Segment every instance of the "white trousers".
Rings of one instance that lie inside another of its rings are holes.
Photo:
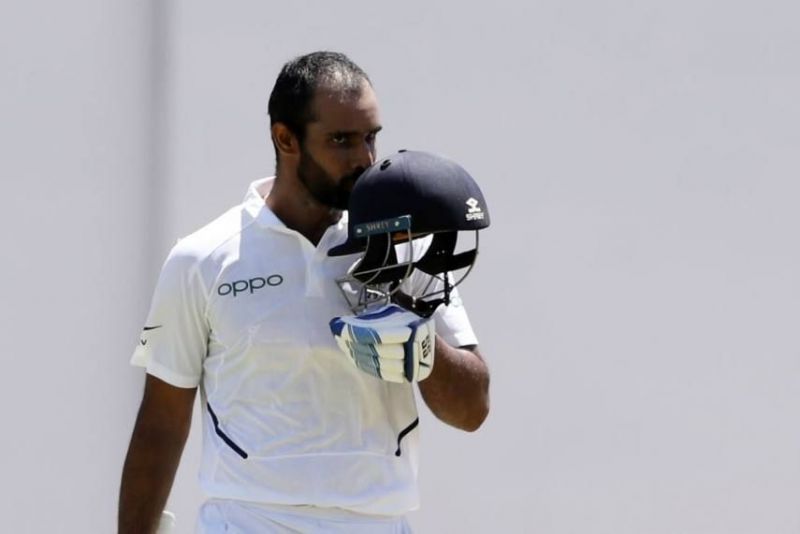
[[[197,534],[217,534],[221,533],[238,534],[311,534],[323,533],[346,534],[411,534],[411,529],[404,516],[370,516],[338,509],[331,509],[307,506],[262,505],[250,502],[216,499],[212,499],[205,502],[201,508],[198,517]]]

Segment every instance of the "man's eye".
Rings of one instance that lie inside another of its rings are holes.
[[[335,135],[331,137],[331,139],[332,143],[338,145],[342,145],[346,144],[348,140],[347,136],[343,135]]]

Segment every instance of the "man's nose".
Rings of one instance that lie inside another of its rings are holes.
[[[360,142],[360,144],[354,157],[353,166],[355,168],[367,168],[373,164],[375,160],[375,152],[374,145],[367,141]]]

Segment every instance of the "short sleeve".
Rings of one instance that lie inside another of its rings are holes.
[[[436,311],[434,316],[436,323],[436,332],[450,345],[454,347],[462,347],[466,346],[477,345],[478,341],[470,322],[465,308],[456,287],[451,291],[450,298],[450,304],[446,306],[442,305]]]
[[[434,318],[436,322],[436,331],[450,346],[459,347],[477,345],[478,341],[474,333],[465,308],[457,288],[453,287],[450,293],[450,304],[445,306],[444,304],[440,305],[434,314]],[[444,286],[443,277],[429,275],[415,269],[410,278],[411,294],[416,295],[435,294],[430,298],[441,298]],[[452,283],[453,277],[449,272],[447,275]]]
[[[137,346],[131,359],[131,364],[145,368],[148,373],[174,386],[187,388],[195,387],[200,383],[204,359],[207,353],[208,335],[209,331],[205,313],[207,296],[199,271],[199,263],[196,257],[179,242],[172,250],[162,268],[147,318]]]
[[[450,346],[459,347],[477,345],[478,341],[470,322],[457,288],[452,288],[450,295],[450,305],[440,305],[434,314],[434,318],[436,322],[436,331]],[[440,298],[444,288],[444,282],[441,275],[431,276],[415,268],[408,280],[404,284],[404,290],[413,295],[419,295],[434,294],[432,298]],[[413,241],[413,259],[422,257],[430,245],[432,238],[430,235]],[[410,247],[406,243],[396,246],[396,251],[399,261],[408,261]],[[448,272],[449,281],[453,283],[453,275]]]

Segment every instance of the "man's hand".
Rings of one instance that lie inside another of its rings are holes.
[[[411,383],[423,380],[429,376],[433,367],[435,335],[435,326],[433,318],[423,318],[396,305],[391,304],[376,311],[356,316],[336,317],[330,321],[330,328],[340,348],[359,369],[383,380],[400,383]]]

